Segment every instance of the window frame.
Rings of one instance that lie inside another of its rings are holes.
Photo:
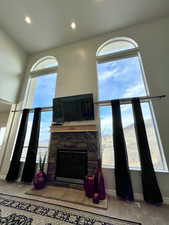
[[[47,56],[43,57],[36,61],[33,65],[30,70],[30,72],[36,72],[44,69],[48,69],[56,67],[58,67],[58,61],[57,61],[55,56]],[[41,69],[36,69],[37,66],[42,63],[48,60],[51,60],[49,59],[55,60],[56,64],[56,66],[48,67]]]
[[[146,94],[145,98],[146,97],[150,96],[150,94],[147,81],[144,70],[141,56],[140,51],[140,49],[136,42],[131,39],[125,38],[115,38],[107,41],[101,45],[98,49],[96,53],[96,66],[99,64],[105,63],[127,58],[138,57],[138,59],[140,67],[142,77],[145,88]],[[158,169],[155,169],[156,172],[168,172],[168,166],[166,160],[165,154],[164,153],[164,149],[162,144],[160,135],[154,111],[152,101],[150,100],[143,101],[147,103],[148,103],[152,119],[153,124],[159,150],[159,152],[162,162],[163,166],[163,170]],[[110,53],[103,55],[98,55],[99,51],[101,50],[108,44],[119,41],[123,41],[122,40],[133,44],[133,49],[120,50],[119,52]],[[99,117],[100,117],[100,107],[104,106],[108,105],[106,106],[112,105],[109,103],[99,104],[99,110],[98,108],[99,113]],[[101,143],[101,121],[99,118],[99,125],[100,141]],[[141,171],[141,168],[131,167],[130,166],[130,170],[139,171]],[[98,101],[100,101],[99,96],[99,81],[97,78],[97,83],[98,97]],[[103,168],[115,168],[114,165],[103,165]],[[97,77],[98,79],[98,69],[97,71]]]
[[[23,103],[25,109],[26,107],[27,109],[27,104],[29,99],[31,88],[31,83],[32,79],[37,78],[43,76],[47,76],[55,73],[56,79],[57,80],[58,73],[58,69],[59,65],[57,60],[56,59],[57,66],[55,66],[38,70],[33,71],[34,66],[38,65],[40,63],[45,60],[48,60],[49,56],[48,56],[40,59],[34,63],[29,72],[29,75],[27,85],[26,91]],[[42,111],[43,112],[52,111],[51,106],[46,106],[48,107],[41,107]],[[50,140],[49,138],[49,146],[44,148],[49,149],[50,144]],[[22,147],[26,149],[29,146],[25,145]],[[39,145],[38,144],[38,149],[43,147]],[[56,93],[56,84],[55,86],[55,95]],[[30,109],[30,113],[32,109],[35,109],[31,107]],[[26,160],[24,159],[25,160],[21,161],[22,163]],[[47,161],[47,156],[46,159]],[[47,163],[46,161],[45,164]]]
[[[55,72],[56,76],[56,81],[57,79],[58,74],[56,70],[54,72],[54,70],[50,70],[50,72],[46,74],[47,73],[43,73],[47,70],[45,69],[39,71],[44,72],[40,74],[39,73],[35,75],[31,75],[31,73],[28,81],[27,89],[24,101],[24,106],[27,107],[27,105],[31,89],[31,83],[32,79],[37,78],[43,76],[47,76],[51,74],[54,74]],[[42,109],[43,111],[43,109],[47,110],[47,108],[53,107],[51,106],[47,106],[45,107],[41,107]],[[55,86],[55,94],[56,92],[56,84]],[[53,69],[53,67],[51,68]],[[32,107],[31,109],[33,109]],[[49,109],[48,111],[50,111]]]
[[[40,76],[47,75],[54,73],[57,73],[58,71],[58,66],[54,66],[54,67],[42,69],[40,70],[30,72],[31,79],[32,78]]]
[[[58,69],[59,65],[57,59],[53,56],[47,56],[43,57],[36,61],[32,66],[29,72],[29,76],[27,86],[24,100],[24,104],[23,104],[25,108],[27,105],[27,103],[29,98],[30,92],[31,80],[37,77],[49,75],[55,73],[56,75],[56,79],[58,75]],[[56,62],[57,66],[55,66],[51,67],[38,70],[34,70],[34,66],[35,67],[42,62],[49,59],[50,57],[51,59],[51,57],[56,60]],[[56,92],[56,84],[55,86],[55,94]],[[44,108],[48,108],[46,107],[41,107],[42,109]],[[50,105],[49,107],[51,107]]]
[[[100,64],[112,61],[121,59],[126,58],[132,57],[138,54],[139,50],[139,47],[136,47],[136,48],[125,50],[120,51],[115,53],[112,53],[100,56],[96,56],[97,65],[98,64]]]

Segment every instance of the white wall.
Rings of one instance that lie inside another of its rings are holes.
[[[35,61],[44,56],[49,55],[53,55],[57,58],[59,65],[59,69],[57,83],[56,96],[63,96],[74,95],[82,93],[90,93],[90,92],[94,93],[96,98],[97,93],[97,89],[96,78],[97,80],[96,68],[95,53],[96,47],[92,41],[83,41],[74,44],[52,50],[30,58],[30,61],[28,67],[28,72]]]
[[[27,55],[21,47],[13,40],[9,37],[7,33],[5,33],[0,27],[0,100],[2,100],[2,102],[15,103],[17,102],[20,91],[21,83],[23,82],[27,57]],[[17,117],[14,121],[14,115],[12,111],[11,111],[9,119],[7,123],[7,127],[6,132],[4,139],[3,145],[0,152],[0,168],[6,164],[1,163],[5,161],[2,159],[7,159],[7,164],[8,164],[10,157],[13,145],[15,139],[16,131],[14,128],[16,128],[18,123]],[[6,117],[5,119],[5,115],[0,115],[2,122],[5,123]],[[11,109],[15,110],[15,105],[13,105]],[[7,170],[5,167],[4,169],[5,173]]]
[[[101,44],[109,39],[117,37],[126,37],[133,38],[139,45],[149,89],[151,95],[156,95],[165,94],[168,96],[163,100],[154,102],[154,108],[165,153],[168,165],[169,165],[169,137],[168,139],[169,131],[169,122],[168,118],[169,114],[169,102],[168,98],[169,94],[169,78],[168,74],[169,68],[169,59],[168,55],[169,51],[169,18],[165,18],[146,24],[142,24],[107,34],[88,40],[77,42],[73,44],[43,52],[30,57],[27,69],[27,77],[24,82],[23,86],[23,90],[25,89],[30,69],[33,64],[40,58],[47,55],[55,55],[59,63],[59,67],[56,96],[65,96],[92,92],[97,100],[97,82],[96,59],[96,53],[97,49]],[[158,173],[157,175],[161,189],[164,195],[169,197],[169,173]],[[114,182],[113,169],[104,169],[105,180],[107,189],[114,189]],[[141,192],[140,171],[132,171],[132,176],[135,192]],[[5,162],[9,161],[9,153],[5,161]],[[24,95],[22,94],[21,103]]]
[[[20,83],[23,77],[23,73],[25,68],[26,59],[26,55],[24,51],[0,28],[0,82],[0,98],[8,101],[12,103],[16,103]]]
[[[8,118],[9,116],[9,112],[0,112],[0,127],[3,127],[7,125]]]

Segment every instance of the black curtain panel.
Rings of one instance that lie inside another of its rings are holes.
[[[30,139],[29,143],[28,150],[25,163],[24,166],[23,172],[21,180],[23,182],[32,182],[35,173],[36,167],[36,159],[38,147],[39,138],[40,128],[41,112],[41,108],[36,108],[34,111],[34,115],[33,122]]]
[[[121,116],[120,105],[120,101],[118,100],[115,100],[111,101],[111,102],[113,118],[113,140],[114,144],[115,164],[115,174],[116,190],[117,196],[125,200],[133,201],[134,199],[132,187],[131,180],[128,163],[128,159],[126,146],[122,125]]]
[[[29,114],[29,109],[24,109],[22,115],[20,126],[18,133],[18,134],[14,150],[10,166],[6,179],[8,181],[14,181],[18,178],[20,167],[20,160],[24,144],[25,137],[27,129],[28,118]]]
[[[132,105],[133,109],[135,124],[136,135],[139,152],[141,164],[142,174],[142,181],[144,200],[147,202],[157,204],[162,203],[163,201],[162,197],[158,184],[154,170],[150,152],[144,121],[143,117],[139,98],[134,98],[132,101]]]

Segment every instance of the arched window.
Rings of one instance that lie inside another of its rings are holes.
[[[32,66],[31,71],[31,72],[36,71],[37,71],[49,68],[57,67],[58,65],[58,63],[55,57],[53,56],[47,56],[43,58],[42,58],[39,60]]]
[[[146,80],[145,78],[138,46],[132,39],[126,38],[115,38],[104,43],[98,50],[96,54],[98,74],[98,88],[99,100],[106,100],[124,98],[137,97],[149,95]],[[166,166],[158,131],[155,120],[151,103],[149,101],[141,104],[146,127],[153,163],[156,170],[165,170]],[[134,122],[131,104],[121,105],[122,120],[127,148],[130,168],[140,168],[140,164],[134,128]],[[100,114],[101,136],[101,142],[103,158],[103,166],[114,166],[114,155],[112,151],[113,147],[112,128],[112,114],[110,106],[100,106]]]
[[[138,47],[137,43],[132,40],[133,39],[125,38],[116,38],[112,40],[110,40],[106,42],[102,45],[100,47],[98,50],[96,55],[99,56],[107,55],[110,54],[115,53],[119,53],[119,52],[128,50],[132,49],[136,49]]]
[[[29,88],[26,103],[26,107],[32,108],[39,107],[48,107],[52,106],[52,102],[55,95],[55,89],[56,85],[57,73],[58,63],[55,57],[51,56],[47,56],[37,61],[32,67],[30,73],[30,77]]]
[[[56,91],[57,75],[58,63],[55,57],[51,56],[47,56],[37,61],[32,67],[30,71],[30,78],[28,86],[28,90],[27,94],[25,98],[25,108],[47,107],[51,107],[53,103],[53,99],[55,96]],[[37,162],[39,159],[39,155],[40,153],[43,157],[47,151],[48,153],[48,147],[49,143],[50,133],[49,133],[52,120],[52,111],[43,111],[41,114],[41,125],[40,130],[39,145],[37,157]],[[21,161],[25,161],[25,158],[29,142],[32,125],[33,119],[33,113],[30,113],[29,116],[28,127],[24,145],[24,150],[21,159]]]

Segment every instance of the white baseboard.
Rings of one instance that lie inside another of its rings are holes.
[[[169,205],[169,197],[164,197],[163,200],[164,200],[164,204],[165,204]]]
[[[6,175],[0,175],[0,179],[3,180],[7,179],[6,178]]]
[[[143,196],[141,193],[134,193],[134,197],[136,201],[144,201]],[[106,192],[109,196],[116,197],[116,191],[112,189],[106,189]],[[163,197],[164,204],[169,204],[169,197]]]

